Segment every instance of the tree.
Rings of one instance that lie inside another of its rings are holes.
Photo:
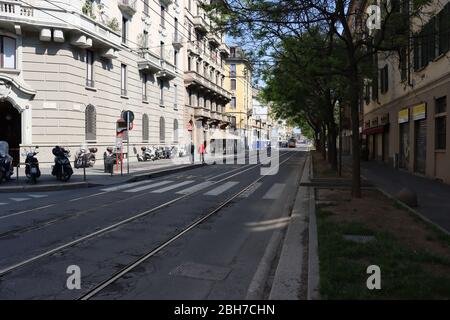
[[[342,63],[342,50],[335,50],[330,54],[320,49],[330,40],[327,35],[317,29],[303,35],[300,39],[293,37],[288,37],[282,40],[279,53],[275,53],[271,56],[277,61],[273,67],[265,71],[263,75],[266,85],[262,92],[265,99],[273,103],[276,116],[290,119],[303,129],[310,127],[313,131],[317,147],[325,154],[325,145],[328,145],[328,160],[333,168],[337,170],[337,154],[336,141],[338,132],[336,121],[336,110],[337,100],[344,95],[343,81],[340,76],[328,74],[328,69],[334,64]]]
[[[363,82],[367,76],[366,69],[375,59],[379,52],[399,52],[406,47],[409,51],[412,35],[412,22],[423,15],[424,9],[433,0],[391,0],[369,1],[341,0],[232,0],[227,3],[220,1],[215,1],[210,5],[203,6],[208,11],[212,9],[222,13],[215,21],[219,29],[229,32],[234,36],[244,37],[246,44],[257,46],[260,59],[266,57],[267,52],[278,52],[280,47],[280,41],[287,37],[296,37],[300,39],[305,32],[318,28],[333,39],[340,39],[343,45],[345,54],[345,62],[341,65],[330,68],[328,74],[340,75],[346,79],[347,87],[347,97],[351,112],[352,144],[352,196],[361,198],[359,117],[360,99],[362,94]],[[371,25],[373,14],[370,10],[366,12],[367,5],[380,3],[381,20]],[[328,46],[322,49],[330,54],[334,49],[334,41],[329,41]],[[269,59],[263,59],[263,66],[271,63]],[[374,25],[376,29],[370,28]]]

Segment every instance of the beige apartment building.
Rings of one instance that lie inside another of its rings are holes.
[[[225,86],[231,91],[232,95],[230,102],[226,109],[227,113],[231,115],[233,123],[236,129],[236,132],[240,137],[246,147],[249,147],[251,143],[250,141],[253,131],[253,125],[257,126],[252,117],[253,111],[253,96],[252,77],[253,67],[251,63],[245,55],[243,49],[238,46],[230,46],[230,54],[226,61],[229,73],[226,82]]]
[[[0,87],[0,140],[7,140],[16,163],[19,159],[19,152],[30,146],[40,146],[40,162],[49,165],[54,160],[51,150],[56,144],[68,147],[73,153],[83,144],[97,146],[101,155],[107,147],[116,145],[116,123],[124,110],[133,110],[135,117],[130,133],[131,160],[136,159],[135,154],[144,145],[166,146],[177,145],[188,145],[191,139],[190,123],[196,129],[199,124],[226,127],[230,122],[223,112],[230,95],[223,87],[225,71],[222,59],[229,51],[221,38],[210,32],[210,26],[204,13],[200,13],[196,0],[84,0],[78,1],[0,0],[0,42],[1,46]],[[202,73],[189,68],[196,65],[194,58],[188,66],[189,55],[202,62]],[[187,103],[186,89],[195,93],[199,103]]]
[[[435,1],[427,9],[422,18],[411,21],[413,34],[410,53],[406,49],[400,54],[378,55],[378,79],[366,85],[364,97],[364,121],[363,136],[365,136],[370,158],[385,162],[408,171],[450,183],[450,151],[448,145],[450,141],[450,128],[447,124],[447,116],[450,92],[450,2],[446,1]]]
[[[226,69],[225,59],[230,55],[230,49],[224,41],[224,35],[216,32],[213,24],[200,5],[200,1],[194,0],[185,0],[184,15],[184,31],[186,35],[186,42],[184,59],[185,69],[184,75],[185,95],[185,105],[183,123],[183,130],[187,130],[187,140],[195,144],[196,150],[204,142],[208,148],[212,141],[226,140],[226,133],[231,129],[231,117],[225,113],[225,109],[231,98],[231,93],[225,89]]]

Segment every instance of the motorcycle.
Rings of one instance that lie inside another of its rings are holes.
[[[13,159],[9,154],[9,144],[5,141],[0,141],[0,184],[4,178],[7,181],[11,180],[11,177],[13,173],[13,167],[12,163]]]
[[[26,152],[25,169],[25,173],[28,180],[31,184],[36,184],[37,179],[41,176],[41,173],[39,167],[39,162],[36,156],[39,153],[35,150],[39,148],[38,146],[33,150],[28,151],[30,152]]]
[[[74,167],[78,169],[78,168],[89,167],[93,167],[95,163],[96,159],[95,154],[98,150],[97,148],[93,147],[87,148],[86,146],[82,146],[77,152],[75,156]]]
[[[164,155],[163,153],[163,149],[162,147],[158,147],[156,148],[155,149],[155,158],[156,160],[163,159]]]
[[[143,146],[142,148],[141,146],[142,154],[142,155],[137,154],[138,161],[143,161],[154,160],[154,151],[149,147],[147,147]]]
[[[185,147],[182,147],[178,149],[178,157],[183,157],[187,156],[187,151]]]
[[[60,146],[56,146],[52,149],[52,153],[56,156],[54,160],[55,164],[52,168],[52,175],[58,177],[56,178],[64,182],[68,181],[73,173],[73,170],[71,166],[69,158],[70,156],[70,151]]]

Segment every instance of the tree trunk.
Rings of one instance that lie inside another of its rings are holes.
[[[321,149],[323,158],[325,161],[327,158],[327,137],[326,130],[325,126],[322,126],[321,139],[322,145]]]
[[[336,125],[333,120],[333,122],[329,125],[328,134],[328,143],[329,151],[328,153],[329,157],[328,161],[330,164],[333,170],[337,170],[337,130]]]
[[[361,194],[360,163],[361,159],[360,152],[359,122],[359,88],[357,79],[358,79],[357,73],[351,74],[350,89],[351,94],[350,103],[351,113],[352,135],[352,197],[361,198]],[[355,69],[353,72],[357,72]]]

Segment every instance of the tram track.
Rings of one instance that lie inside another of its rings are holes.
[[[74,246],[82,242],[108,232],[126,224],[154,213],[177,202],[192,196],[202,191],[202,190],[179,196],[154,207],[122,220],[71,241],[58,246],[42,253],[0,269],[0,279],[10,272],[35,262],[38,260]],[[57,219],[52,219],[40,223],[39,226],[33,226],[21,229],[25,232],[41,229],[54,224],[57,222],[78,216],[82,213],[88,212],[91,210],[81,210],[56,220]],[[247,167],[233,174],[212,183],[214,185],[221,183],[231,178],[261,166],[263,164],[256,164],[249,167]],[[137,195],[116,201],[103,206],[112,206],[118,203],[145,196],[151,192],[141,193]],[[9,231],[7,235],[10,236],[19,233],[20,230],[16,229],[13,234],[13,230]],[[279,155],[282,157],[290,152],[285,152]],[[283,163],[293,156],[293,154],[281,163]],[[6,237],[5,232],[0,237]],[[230,172],[236,172],[233,168]]]
[[[107,279],[97,285],[76,300],[88,300],[92,298],[109,286],[117,281],[137,267],[142,264],[181,237],[196,227],[209,218],[221,211],[225,207],[261,180],[266,176],[261,176],[254,180],[249,184],[248,184],[230,197],[223,201],[216,207],[192,222],[170,238],[149,251],[117,272]],[[279,164],[280,166],[292,158],[296,154],[293,154]]]

